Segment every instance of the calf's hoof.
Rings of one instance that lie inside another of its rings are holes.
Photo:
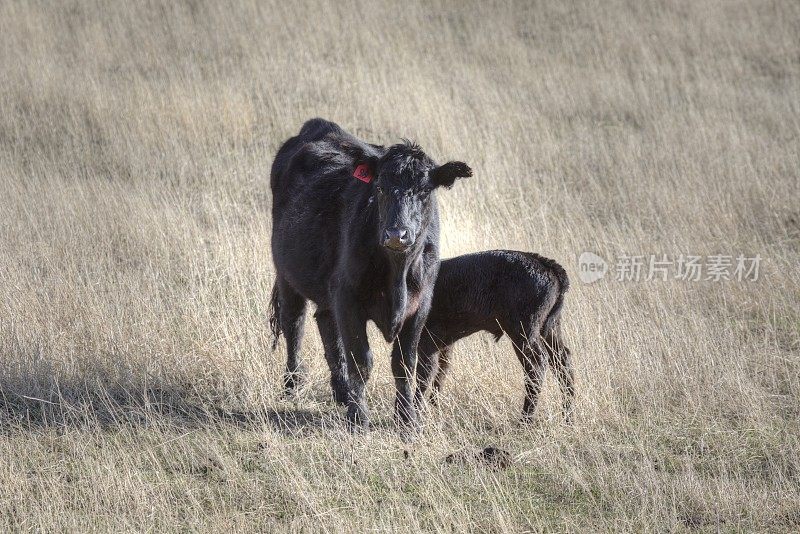
[[[304,382],[303,372],[299,371],[292,372],[285,372],[283,379],[283,395],[289,398],[293,397],[302,386]]]
[[[523,413],[520,419],[521,424],[528,425],[532,425],[538,422],[538,418],[536,416],[534,412],[523,412]]]
[[[562,413],[564,420],[564,424],[568,426],[572,425],[574,421],[574,408],[572,399],[567,399],[564,403],[562,407]]]
[[[445,462],[449,464],[464,464],[472,462],[477,462],[485,464],[490,467],[499,470],[508,468],[512,465],[513,459],[511,455],[508,451],[491,446],[479,449],[458,452],[449,455],[445,458]]]
[[[427,408],[427,403],[424,396],[418,393],[414,396],[414,405],[415,409],[418,413],[423,412]]]

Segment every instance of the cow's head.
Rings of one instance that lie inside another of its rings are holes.
[[[434,201],[431,194],[434,190],[440,187],[450,188],[458,178],[471,176],[472,172],[467,164],[457,161],[437,165],[415,144],[408,140],[390,147],[382,157],[365,160],[375,178],[373,184],[379,217],[378,232],[378,241],[389,250],[396,253],[405,253],[417,242],[430,219],[430,214]]]

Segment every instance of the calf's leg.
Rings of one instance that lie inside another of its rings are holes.
[[[325,354],[325,358],[331,374],[330,381],[335,402],[342,405],[348,404],[348,384],[346,360],[342,342],[332,313],[328,310],[318,310],[315,314],[315,319],[317,323]]]
[[[450,359],[451,345],[443,346],[438,357],[438,369],[434,379],[430,400],[431,404],[435,406],[438,405],[439,399],[444,381],[449,370],[450,364]]]
[[[286,369],[283,381],[285,392],[291,394],[299,387],[304,377],[305,371],[299,356],[304,328],[306,301],[301,295],[296,292],[284,281],[280,280],[278,284],[278,293],[280,301],[279,321],[286,341],[287,355]]]
[[[571,362],[571,351],[564,345],[560,335],[560,331],[556,328],[543,336],[543,344],[546,348],[548,352],[550,364],[558,381],[562,396],[562,408],[565,422],[572,423],[574,396],[575,398],[574,373]]]
[[[523,367],[525,374],[525,399],[523,407],[523,419],[532,420],[544,378],[547,359],[547,352],[539,341],[539,335],[528,337],[523,334],[519,334],[512,339],[515,351]]]
[[[420,337],[417,354],[415,403],[418,407],[422,405],[426,394],[437,371],[438,349],[433,339],[431,333],[424,329]]]

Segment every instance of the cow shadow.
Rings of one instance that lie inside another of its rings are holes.
[[[94,428],[109,430],[117,428],[168,427],[182,431],[210,428],[232,427],[256,431],[266,429],[287,436],[307,435],[344,427],[344,418],[332,403],[314,403],[308,408],[300,407],[288,401],[280,400],[262,407],[244,409],[232,407],[229,402],[215,402],[208,399],[199,400],[190,392],[177,386],[152,387],[136,392],[120,387],[103,387],[97,392],[87,392],[85,387],[60,384],[57,395],[43,395],[28,388],[6,383],[0,380],[0,433],[23,430]]]

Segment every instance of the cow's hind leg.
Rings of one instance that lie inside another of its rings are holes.
[[[324,348],[325,354],[325,358],[331,374],[330,381],[335,402],[342,405],[348,404],[348,390],[347,367],[342,342],[332,313],[327,310],[315,312],[315,317]]]
[[[548,352],[550,364],[557,379],[562,393],[562,406],[565,422],[572,423],[573,407],[575,394],[574,377],[574,372],[571,362],[571,352],[563,343],[560,332],[560,328],[556,327],[549,332],[543,335],[543,344]]]
[[[303,366],[299,356],[304,328],[306,300],[289,286],[286,282],[281,280],[277,283],[280,301],[279,321],[286,341],[287,355],[286,369],[283,380],[284,390],[287,394],[293,394],[300,385],[305,375]]]
[[[521,333],[512,337],[515,352],[523,367],[525,375],[525,399],[523,407],[523,419],[532,420],[542,385],[546,368],[547,356],[546,350],[539,341],[540,335],[528,336]]]

